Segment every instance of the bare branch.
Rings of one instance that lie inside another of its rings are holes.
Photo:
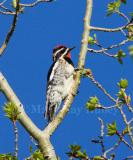
[[[12,11],[6,7],[2,5],[0,5],[0,9],[1,8],[6,11],[9,12],[14,13],[14,14],[16,13]]]
[[[129,149],[133,150],[133,148],[124,138],[117,130],[116,133],[116,134],[124,144],[128,147],[129,147]]]
[[[133,20],[131,18],[130,22],[125,25],[121,26],[122,27],[112,28],[104,28],[100,27],[90,26],[90,29],[96,31],[109,32],[117,32],[128,28],[131,24]]]
[[[114,58],[114,55],[111,55],[105,52],[106,51],[119,47],[126,44],[128,41],[129,43],[129,39],[126,39],[121,42],[117,44],[113,45],[110,46],[106,48],[102,48],[101,50],[96,50],[88,48],[88,50],[89,52],[100,53],[104,52],[105,55],[106,53],[106,55]]]
[[[123,159],[124,160],[130,160],[131,159],[132,160],[133,158],[133,156],[129,156]]]
[[[17,159],[18,157],[18,129],[16,123],[16,121],[14,121],[13,124],[15,137],[15,150],[14,155]]]
[[[7,34],[7,35],[0,49],[0,57],[4,52],[4,51],[6,48],[8,44],[8,43],[10,40],[12,36],[16,26],[18,14],[19,12],[19,0],[17,2],[16,10],[13,20],[11,27],[8,33]]]
[[[128,123],[130,125],[133,121],[133,117]]]
[[[0,10],[0,14],[9,15],[15,15],[15,13],[13,12],[9,12],[5,11],[7,12],[3,11]]]
[[[101,133],[100,137],[101,141],[100,143],[101,145],[103,156],[105,151],[104,138],[104,122],[103,121],[100,117],[98,118],[101,124]]]
[[[116,100],[107,92],[99,82],[95,80],[92,74],[88,75],[88,76],[93,83],[103,92],[106,96],[114,102],[116,103]]]
[[[24,4],[20,3],[20,6],[25,7],[33,7],[39,4],[40,3],[49,2],[56,1],[54,0],[38,0],[30,4]]]
[[[0,3],[0,6],[7,2],[7,0],[2,0],[4,1]]]
[[[128,17],[123,13],[117,10],[116,13],[122,17],[129,23],[130,21]]]
[[[122,116],[124,122],[127,128],[129,137],[133,145],[133,136],[130,125],[129,124],[127,120],[127,118],[124,112],[123,111],[121,105],[120,107],[118,103],[117,105],[117,109],[118,108]]]
[[[100,121],[101,125],[101,137],[104,137],[104,122],[103,121],[99,116],[98,120]]]
[[[97,105],[96,108],[99,109],[104,109],[104,110],[116,108],[118,106],[116,105],[106,107],[101,105]]]
[[[106,155],[113,151],[117,149],[119,146],[121,142],[121,140],[120,140],[117,142],[110,148],[104,152],[104,157],[108,156]]]

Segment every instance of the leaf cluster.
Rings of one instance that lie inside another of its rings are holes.
[[[99,100],[95,95],[94,97],[90,97],[90,98],[86,104],[86,108],[90,111],[92,111],[96,109],[98,104],[99,104]]]
[[[11,102],[8,102],[8,104],[7,102],[3,108],[4,112],[5,112],[7,117],[12,121],[16,121],[17,120],[20,113],[17,108],[15,104]]]
[[[112,136],[116,134],[117,130],[117,126],[115,120],[114,122],[107,125],[107,129],[108,131],[107,135]]]
[[[121,1],[119,0],[118,1],[110,2],[107,7],[107,16],[109,16],[117,11],[119,11],[119,8],[121,4]]]
[[[84,160],[88,160],[88,157],[86,151],[81,151],[81,146],[77,145],[70,145],[69,149],[70,147],[70,151],[68,153],[67,151],[67,156],[68,154],[69,158],[77,158],[81,160],[84,159]]]
[[[0,160],[17,160],[17,158],[16,157],[11,155],[11,153],[7,154],[0,154]]]
[[[119,63],[122,64],[123,64],[123,58],[127,56],[126,55],[123,51],[123,50],[120,49],[115,56],[115,58],[117,58]]]
[[[37,150],[33,153],[32,154],[30,157],[30,158],[25,159],[28,160],[44,160],[43,155],[40,150]]]
[[[94,34],[92,38],[92,36],[89,36],[88,40],[88,44],[92,45],[96,44],[96,34]]]
[[[120,89],[117,95],[120,101],[124,104],[130,104],[131,100],[131,99],[130,95],[127,95],[125,91],[125,90],[128,86],[128,81],[125,79],[121,79],[119,83],[116,84],[120,87]]]

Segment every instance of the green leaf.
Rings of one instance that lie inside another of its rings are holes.
[[[133,45],[130,45],[128,48],[129,53],[132,58],[133,56]]]
[[[93,45],[96,43],[96,34],[94,34],[93,37],[89,36],[88,40],[88,44]]]
[[[70,148],[72,152],[76,152],[80,150],[81,148],[81,146],[77,145],[70,145]]]
[[[17,5],[17,0],[12,0],[12,6],[15,10]]]
[[[11,153],[7,153],[9,154],[0,154],[0,160],[17,160],[17,158],[16,157],[11,155]]]
[[[32,155],[33,149],[31,145],[30,144],[29,150]]]
[[[90,97],[90,98],[86,104],[86,108],[90,111],[91,111],[95,110],[97,106],[99,103],[99,101],[97,97],[96,96],[94,97]]]
[[[125,79],[121,79],[119,83],[118,84],[119,87],[123,89],[126,89],[128,86],[128,81]]]
[[[124,99],[125,94],[125,90],[121,89],[120,88],[120,92],[119,90],[117,97],[118,95],[118,98],[122,100],[123,99]]]
[[[43,155],[40,151],[41,150],[37,150],[32,154],[31,154],[30,158],[27,158],[27,160],[44,160]]]
[[[112,2],[108,4],[107,9],[107,16],[109,16],[119,10],[120,4],[121,4],[120,0],[114,2]]]
[[[92,159],[95,160],[104,160],[104,158],[100,156],[96,156]]]
[[[8,104],[7,102],[3,108],[4,112],[5,112],[7,117],[12,121],[16,121],[17,120],[20,113],[17,108],[15,104],[11,102],[8,102]]]
[[[127,56],[126,55],[122,50],[119,50],[117,54],[114,56],[119,60],[117,61],[121,64],[123,64],[123,58]]]
[[[115,135],[117,130],[116,122],[114,122],[112,123],[107,125],[108,133],[109,136]]]
[[[81,146],[77,145],[70,145],[69,149],[70,147],[70,151],[66,153],[70,158],[74,158],[75,157],[81,159],[88,159],[88,157],[86,151],[81,151]]]
[[[88,157],[85,150],[83,153],[82,151],[78,151],[77,154],[78,158],[83,159],[87,158]]]
[[[122,135],[124,135],[128,133],[128,131],[127,127],[122,131]],[[132,131],[132,127],[130,127],[130,131]]]
[[[128,33],[128,39],[131,41],[133,41],[133,24],[129,25],[127,29]]]
[[[131,11],[130,16],[133,17],[133,12],[132,13]]]

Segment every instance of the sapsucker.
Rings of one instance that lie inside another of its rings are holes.
[[[47,78],[47,82],[46,97],[46,105],[45,118],[49,119],[48,120],[48,121],[52,121],[62,102],[67,97],[74,82],[74,74],[73,76],[74,71],[74,67],[73,63],[71,59],[71,55],[70,51],[75,47],[71,48],[68,48],[64,46],[59,46],[53,49],[53,63],[49,70]]]

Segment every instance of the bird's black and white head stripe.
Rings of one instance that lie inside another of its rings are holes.
[[[53,61],[57,61],[61,56],[65,56],[68,52],[69,53],[70,50],[71,49],[64,46],[59,46],[53,49]]]

